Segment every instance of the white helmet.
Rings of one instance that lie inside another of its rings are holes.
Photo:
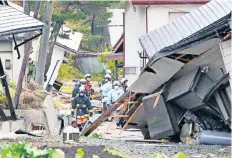
[[[129,81],[125,78],[122,78],[121,80],[121,84],[122,83]]]
[[[85,88],[84,87],[80,87],[79,89],[79,93],[84,93],[85,92]]]
[[[106,74],[105,77],[105,79],[107,79],[111,80],[111,76],[108,74]]]
[[[106,70],[106,74],[111,74],[111,70],[107,69],[109,70]]]
[[[86,73],[85,78],[91,78],[91,74],[87,74]]]
[[[80,82],[81,84],[85,84],[86,82],[86,80],[85,79],[81,79]]]
[[[121,85],[119,81],[114,81],[113,84],[113,86],[120,86]]]

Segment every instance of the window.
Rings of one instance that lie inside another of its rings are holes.
[[[137,67],[125,67],[125,74],[131,74],[136,75],[138,72],[137,73],[138,69]]]
[[[5,69],[7,70],[11,69],[11,63],[10,59],[6,59],[5,62]]]
[[[169,12],[169,22],[171,22],[178,19],[185,14],[189,12]]]

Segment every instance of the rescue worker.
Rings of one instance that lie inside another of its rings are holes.
[[[112,74],[111,70],[107,69],[109,70],[106,70],[106,75],[109,75],[111,78],[111,82],[113,82],[112,75],[110,74]],[[103,86],[105,83],[105,78],[99,85],[99,87]]]
[[[113,89],[109,91],[111,92],[108,93],[107,107],[109,107],[113,105],[114,105],[114,104],[124,93],[124,92],[120,87],[120,82],[118,81],[114,81],[113,85]],[[119,113],[117,112],[121,109],[121,105],[120,107],[118,107],[116,111],[115,110],[114,114]],[[119,126],[119,121],[120,121],[119,117],[116,121],[116,125]]]
[[[76,112],[76,116],[77,126],[78,127],[80,132],[81,132],[86,122],[88,121],[90,115],[90,118],[93,114],[91,103],[89,99],[85,94],[85,89],[82,87],[80,87],[79,90],[79,95],[75,97],[72,103],[72,110],[73,108]]]
[[[76,84],[72,92],[72,103],[74,99],[77,95],[78,95],[80,87],[82,87],[84,89],[84,93],[87,98],[88,96],[88,94],[86,89],[85,88],[85,81],[86,83],[85,79],[81,79],[79,82],[79,84]],[[72,109],[71,113],[73,116],[75,112],[74,109]]]
[[[91,81],[91,74],[86,74],[85,77],[86,83],[85,84],[85,88],[86,88],[89,95],[93,95],[94,91],[92,88],[92,85],[90,81]]]
[[[86,88],[85,87],[86,81],[85,79],[81,79],[78,83],[76,83],[74,88],[72,92],[72,98],[73,100],[75,96],[76,98],[76,96],[79,92],[79,88],[82,87]],[[87,90],[85,88],[85,95],[88,96]]]
[[[107,100],[108,94],[112,88],[111,77],[110,75],[105,75],[105,83],[100,89],[101,94],[102,96],[102,100],[104,111],[104,113],[107,109],[107,102],[108,98]]]
[[[121,84],[123,88],[124,92],[126,92],[128,86],[127,85],[128,80],[126,78],[122,78],[121,80]]]

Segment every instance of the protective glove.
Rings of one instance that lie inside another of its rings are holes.
[[[91,118],[93,116],[93,112],[91,112],[89,114]]]

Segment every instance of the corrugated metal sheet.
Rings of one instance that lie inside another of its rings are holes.
[[[223,18],[230,14],[232,10],[232,0],[211,0],[210,2],[191,12],[183,16],[179,19],[172,22],[160,28],[150,32],[140,37],[139,39],[142,46],[145,50],[150,59],[159,52],[171,50],[179,47],[187,43],[203,37],[208,33],[208,29],[212,31],[216,28],[214,23],[217,21],[216,25],[221,26],[222,24],[218,21],[223,21]]]
[[[31,31],[35,31],[43,28],[43,23],[13,8],[12,7],[0,5],[0,36],[6,36],[4,35],[14,34]]]
[[[156,74],[149,72],[146,71],[139,76],[139,78],[130,86],[128,90],[137,93],[151,93],[171,78],[174,74],[178,72],[184,64],[185,63],[183,63],[179,61],[164,57],[165,58],[163,58],[159,60],[151,66],[151,69],[155,71],[156,73]]]

